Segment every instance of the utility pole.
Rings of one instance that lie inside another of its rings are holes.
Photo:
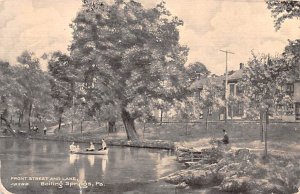
[[[227,50],[223,51],[225,50],[220,50],[220,51],[225,53],[226,55],[226,61],[225,76],[225,116],[224,120],[225,118],[226,130],[227,128],[228,111],[228,97],[227,93],[228,81],[228,61],[227,63],[228,59],[228,54],[236,54]]]

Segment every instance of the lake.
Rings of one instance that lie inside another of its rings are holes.
[[[171,152],[166,150],[148,149],[121,147],[110,147],[108,156],[86,155],[76,155],[68,153],[69,143],[61,142],[29,140],[6,138],[0,138],[1,179],[2,183],[1,188],[14,193],[120,193],[125,192],[132,193],[172,193],[176,192],[174,186],[161,182],[156,182],[157,179],[164,176],[173,171],[180,168],[181,165],[176,162],[176,158]],[[88,144],[79,144],[81,148],[88,147]]]
[[[60,142],[5,138],[0,138],[0,155],[1,172],[0,193],[10,192],[15,193],[41,194],[45,193],[49,194],[88,193],[126,193],[130,194],[149,193],[211,193],[211,190],[195,189],[182,190],[176,189],[174,185],[168,184],[162,181],[156,181],[160,178],[165,176],[174,171],[182,168],[182,165],[177,162],[175,154],[167,150],[137,148],[123,147],[110,147],[108,156],[94,155],[76,155],[68,153],[70,143]],[[79,147],[84,148],[90,145],[81,143]]]

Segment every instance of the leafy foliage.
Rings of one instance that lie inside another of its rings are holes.
[[[207,69],[205,65],[200,62],[196,62],[191,64],[187,67],[187,73],[190,79],[192,80],[201,79],[199,78],[204,79],[202,78],[207,77],[210,73]]]
[[[23,108],[28,114],[28,123],[30,128],[30,121],[31,117],[34,112],[40,117],[46,113],[48,108],[49,108],[48,103],[52,101],[49,97],[50,93],[49,88],[50,88],[49,83],[49,78],[45,72],[40,69],[40,64],[39,60],[34,53],[28,51],[24,51],[17,59],[19,64],[15,68],[15,78],[18,84],[22,86],[21,94],[17,95],[21,100]]]
[[[60,121],[64,112],[70,108],[73,104],[74,92],[74,84],[72,68],[72,62],[69,56],[58,51],[53,53],[52,54],[48,62],[49,75],[50,74],[51,75],[51,79],[49,80],[51,88],[51,96],[53,100],[54,109],[56,114]]]
[[[274,20],[276,30],[278,30],[281,26],[284,21],[288,19],[292,19],[294,18],[298,19],[300,15],[300,3],[299,1],[291,0],[277,1],[279,0],[269,0],[267,1],[268,7],[272,12],[272,16],[275,18],[275,22]]]
[[[71,56],[74,61],[77,61],[76,67],[80,69],[83,74],[82,78],[85,85],[85,89],[89,97],[87,100],[92,101],[100,107],[108,105],[118,111],[122,116],[125,126],[135,126],[131,124],[126,124],[127,119],[132,121],[146,114],[150,114],[148,107],[153,103],[152,99],[159,99],[170,102],[184,98],[188,85],[185,81],[184,64],[186,60],[188,49],[179,44],[179,30],[176,28],[184,23],[176,17],[172,17],[170,13],[165,7],[164,3],[160,3],[156,7],[149,9],[144,8],[140,3],[133,1],[126,1],[118,0],[112,4],[108,4],[98,1],[84,1],[84,5],[71,26],[74,30],[71,48]]]
[[[279,105],[283,105],[287,103],[291,103],[291,100],[287,100],[289,97],[283,92],[281,86],[285,85],[288,81],[289,75],[286,64],[281,58],[276,57],[272,59],[266,55],[261,55],[257,56],[253,53],[253,57],[248,63],[249,68],[244,73],[242,82],[239,83],[244,89],[244,96],[248,102],[248,109],[254,109],[258,112],[262,111],[265,112],[267,111],[272,114],[277,114],[276,109]]]

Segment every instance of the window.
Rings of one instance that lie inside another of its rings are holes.
[[[230,95],[234,96],[234,91],[235,85],[234,84],[230,84]]]
[[[241,87],[237,85],[236,90],[237,90],[236,93],[237,96],[241,95],[243,92],[242,88]]]
[[[294,119],[299,120],[300,120],[300,103],[296,103],[295,106],[295,116],[296,118]]]
[[[292,84],[287,84],[286,87],[286,93],[289,95],[293,95],[294,93],[294,85]]]
[[[293,115],[294,111],[294,104],[288,104],[290,105],[286,105],[286,112],[285,110],[286,115]]]

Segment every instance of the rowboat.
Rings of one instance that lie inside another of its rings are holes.
[[[108,153],[108,149],[104,150],[100,150],[90,151],[81,151],[83,150],[79,151],[70,151],[71,154],[76,154],[91,155],[107,155]]]

